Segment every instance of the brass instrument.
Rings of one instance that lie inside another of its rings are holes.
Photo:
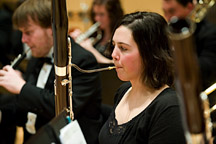
[[[75,68],[79,71],[83,73],[90,73],[103,71],[107,70],[111,70],[117,68],[115,66],[111,66],[104,68],[95,69],[91,70],[86,70],[82,69],[75,64],[73,64],[69,65]]]
[[[198,23],[203,19],[210,8],[215,4],[215,0],[199,0],[195,7],[192,11],[188,17],[188,18],[194,22]]]
[[[209,143],[212,136],[212,123],[210,118],[210,114],[213,109],[210,109],[207,95],[209,93],[201,91],[201,87],[199,79],[200,73],[197,59],[197,55],[193,52],[195,52],[193,34],[196,28],[195,22],[196,23],[200,22],[203,18],[208,10],[215,2],[214,0],[210,0],[202,1],[200,0],[191,13],[186,19],[178,19],[177,17],[173,17],[170,22],[168,29],[168,33],[170,37],[170,42],[174,49],[174,55],[177,73],[177,78],[176,87],[178,92],[180,96],[180,101],[182,105],[182,113],[184,117],[183,119],[185,130],[186,139],[188,143]],[[192,136],[198,136],[199,140],[193,138]]]

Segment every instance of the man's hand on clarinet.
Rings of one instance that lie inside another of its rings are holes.
[[[13,69],[11,66],[7,65],[8,66],[2,67],[4,68],[0,70],[0,86],[4,87],[5,89],[14,94],[19,94],[23,86],[26,82],[22,77],[21,72],[18,71]]]

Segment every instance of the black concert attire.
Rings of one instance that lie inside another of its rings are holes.
[[[16,123],[16,125],[23,126],[25,130],[25,135],[27,132],[25,126],[27,119],[27,113],[30,112],[37,114],[36,122],[35,126],[37,130],[44,125],[50,121],[55,115],[54,82],[55,76],[54,69],[53,65],[44,89],[35,86],[41,68],[44,62],[41,58],[32,58],[29,62],[25,76],[25,80],[28,82],[22,87],[21,93],[17,97],[16,104],[13,110],[13,115],[10,113],[5,113],[3,108],[2,111],[2,125],[9,125],[12,123]],[[103,119],[100,112],[101,102],[101,88],[99,74],[97,73],[92,73],[88,74],[79,72],[74,68],[72,68],[73,98],[73,110],[75,115],[75,119],[77,119],[81,128],[85,138],[88,144],[94,144],[98,142],[98,136],[102,123]],[[72,62],[78,66],[83,69],[95,69],[99,67],[95,58],[92,54],[81,47],[72,40]],[[27,140],[28,136],[24,138]]]
[[[216,26],[207,22],[207,21],[204,20],[202,21],[196,25],[196,30],[194,34],[195,38],[196,50],[197,53],[200,66],[202,78],[202,83],[203,89],[205,89],[212,85],[212,84],[216,82]]]
[[[115,117],[115,110],[118,104],[124,95],[131,86],[130,83],[127,83],[122,85],[116,94],[116,103],[115,101],[114,109],[111,114],[109,118],[102,128],[99,135],[99,143],[102,144],[157,144],[161,143],[168,144],[184,144],[186,143],[184,135],[184,132],[181,119],[180,108],[177,97],[176,93],[172,89],[168,88],[162,91],[152,102],[148,107],[130,121],[123,124],[119,125]]]

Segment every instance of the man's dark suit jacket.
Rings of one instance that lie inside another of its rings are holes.
[[[194,32],[195,40],[195,41],[198,59],[200,65],[201,77],[202,82],[201,83],[203,91],[210,86],[216,82],[216,26],[212,24],[205,20],[204,20],[197,24],[195,34]],[[211,108],[215,103],[216,105],[216,91],[214,91],[214,92],[209,95],[208,95],[210,106]],[[211,119],[214,123],[216,120],[216,111],[215,111],[211,113]],[[213,134],[215,137],[216,133],[216,129],[214,127],[213,129]]]
[[[27,122],[27,113],[30,112],[37,114],[36,129],[38,129],[44,125],[52,119],[55,115],[54,87],[54,83],[55,75],[53,66],[44,89],[36,87],[36,83],[39,72],[43,64],[40,60],[40,58],[32,58],[29,62],[25,76],[27,83],[23,87],[20,94],[17,97],[16,104],[12,110],[15,115],[11,115],[10,113],[4,113],[4,108],[2,111],[3,114],[2,125],[9,124],[13,122],[9,119],[14,119],[14,122],[18,125],[25,127],[25,123]],[[79,123],[85,137],[88,143],[97,143],[97,137],[100,129],[102,125],[102,117],[100,113],[101,101],[101,88],[99,74],[97,73],[89,73],[91,74],[82,73],[73,68],[72,67],[73,97],[73,109],[75,116]],[[83,69],[95,69],[99,67],[95,58],[92,54],[81,47],[72,40],[72,62],[78,66]]]
[[[202,80],[202,84],[203,90],[207,88],[216,82],[216,26],[207,22],[208,21],[204,20],[197,24],[195,34],[194,32],[196,48],[201,71]]]

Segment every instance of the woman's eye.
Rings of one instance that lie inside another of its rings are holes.
[[[122,46],[119,46],[120,50],[124,51],[128,50]]]

